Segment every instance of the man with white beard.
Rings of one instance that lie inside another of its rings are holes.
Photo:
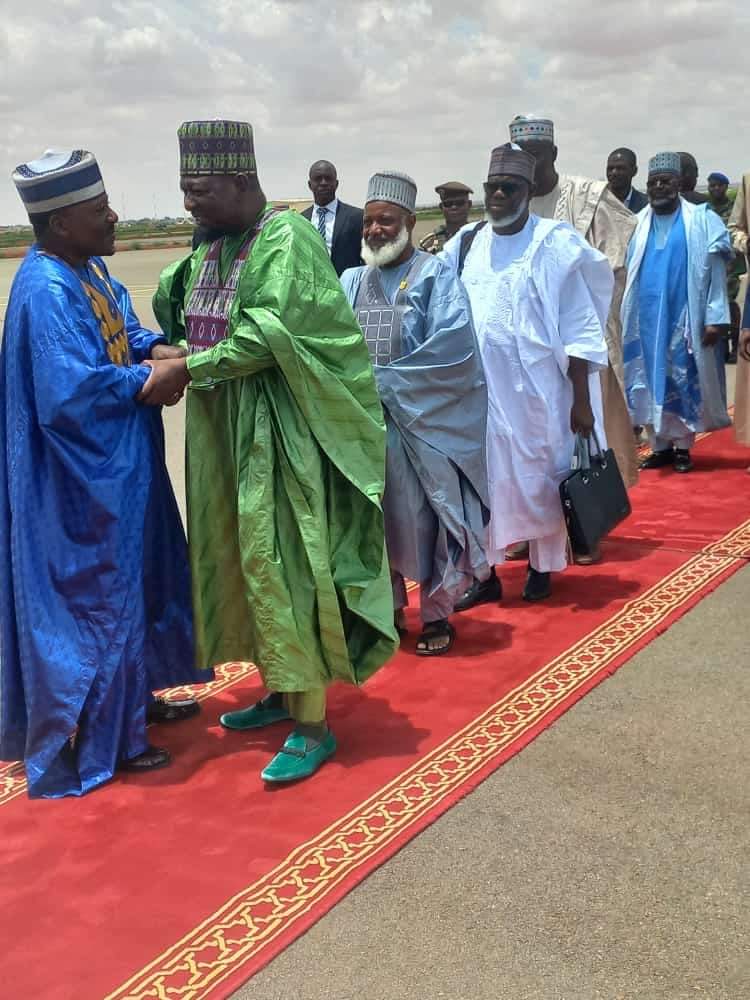
[[[488,511],[485,443],[487,410],[487,391],[465,292],[452,267],[428,253],[415,249],[411,238],[415,223],[416,184],[408,175],[388,170],[374,175],[368,184],[361,253],[366,266],[346,270],[340,280],[364,332],[385,414],[387,432],[386,483],[383,504],[397,628],[403,635],[407,600],[405,578],[420,582],[422,630],[415,649],[419,655],[432,656],[449,652],[456,634],[448,619],[455,601],[475,579],[487,580],[491,572],[486,560]]]
[[[489,562],[503,562],[506,546],[520,539],[529,539],[529,567],[523,596],[526,601],[543,600],[551,595],[551,572],[563,570],[567,564],[567,535],[559,494],[559,484],[571,468],[576,431],[588,437],[595,427],[601,446],[605,447],[599,372],[609,364],[604,334],[614,281],[607,259],[564,222],[529,215],[529,203],[534,191],[535,157],[510,142],[493,150],[485,190],[486,222],[465,227],[447,243],[442,256],[459,272],[468,293],[488,385],[489,401],[487,451],[491,512]],[[458,604],[459,611],[495,597],[491,578],[485,584],[477,580]]]

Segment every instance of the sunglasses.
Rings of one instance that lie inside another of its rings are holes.
[[[484,187],[487,194],[491,194],[499,190],[507,197],[511,197],[525,188],[524,182],[502,181],[497,182],[486,182]]]
[[[441,206],[444,208],[457,208],[464,207],[468,202],[468,197],[464,198],[444,199],[441,202]]]

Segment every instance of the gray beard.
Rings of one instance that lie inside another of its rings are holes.
[[[376,249],[371,248],[363,238],[361,245],[361,255],[366,265],[378,268],[387,267],[397,260],[409,244],[410,234],[404,224],[401,230],[394,240]]]
[[[495,218],[488,212],[485,213],[485,220],[493,229],[504,228],[512,225],[520,219],[526,210],[526,204],[523,204],[515,213],[499,218]]]

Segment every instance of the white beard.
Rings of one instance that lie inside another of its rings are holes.
[[[489,212],[485,212],[485,220],[493,229],[504,228],[512,225],[519,220],[527,209],[527,204],[523,203],[516,212],[499,218],[494,218]]]
[[[387,267],[399,258],[409,244],[410,234],[404,223],[398,235],[390,242],[376,249],[371,248],[363,238],[361,245],[361,255],[366,265],[378,268]]]

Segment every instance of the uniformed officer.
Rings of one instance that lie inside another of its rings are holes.
[[[459,181],[451,181],[437,186],[435,190],[440,198],[440,205],[445,221],[434,230],[423,237],[419,244],[421,250],[436,254],[442,250],[445,243],[450,238],[463,226],[468,222],[472,202],[470,197],[473,193],[472,189]]]

